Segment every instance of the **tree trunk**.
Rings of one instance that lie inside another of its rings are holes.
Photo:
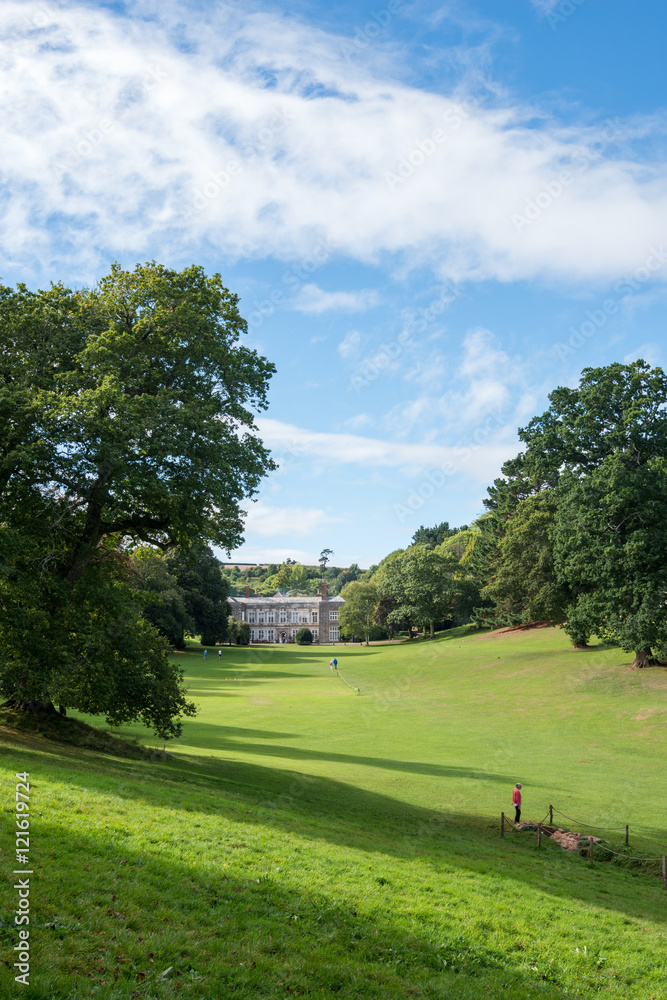
[[[643,668],[655,665],[658,661],[653,656],[650,648],[646,650],[637,650],[636,652],[635,659],[631,666],[635,668]]]
[[[429,637],[432,641],[434,638],[434,621],[430,619],[429,624]]]

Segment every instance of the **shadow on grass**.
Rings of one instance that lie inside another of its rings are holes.
[[[45,740],[16,737],[13,764],[5,748],[0,768],[32,770],[28,757],[33,757],[36,769],[53,768],[55,778],[69,785],[142,802],[155,809],[175,809],[190,813],[224,815],[250,825],[281,830],[304,838],[405,859],[421,857],[437,872],[441,865],[504,878],[558,897],[567,897],[644,919],[650,910],[652,921],[667,922],[661,885],[646,876],[636,876],[597,864],[589,868],[579,857],[553,851],[548,856],[518,834],[499,840],[497,825],[490,827],[488,818],[462,813],[446,813],[413,805],[330,778],[277,769],[241,761],[210,759],[178,753],[178,759],[159,762],[130,762],[54,746]],[[559,877],[557,889],[543,885],[547,856],[550,870]],[[458,778],[466,769],[450,769]]]
[[[474,770],[464,767],[454,767],[436,764],[340,753],[332,751],[320,751],[289,746],[237,740],[236,735],[243,735],[244,731],[209,723],[197,722],[188,725],[182,738],[178,742],[188,746],[227,752],[282,758],[290,760],[326,761],[348,765],[356,765],[446,778],[451,777],[493,781],[512,786],[514,782],[513,775]],[[258,739],[271,738],[271,733],[257,730],[253,733]]]
[[[68,830],[66,823],[41,822],[41,835],[52,849],[31,913],[31,929],[39,950],[33,961],[30,986],[20,992],[30,1000],[81,1000],[94,995],[102,1000],[181,997],[203,1000],[262,998],[307,995],[403,1000],[418,995],[431,1000],[477,1000],[483,995],[554,1000],[562,995],[554,985],[540,982],[491,943],[463,943],[457,925],[445,920],[437,935],[428,923],[415,924],[405,903],[384,912],[354,903],[364,892],[359,882],[345,894],[281,883],[272,873],[259,879],[226,872],[212,859],[198,857],[198,864],[168,855],[160,845],[150,852],[132,845]],[[15,998],[12,963],[16,932],[11,924],[0,925],[0,947],[5,968],[0,966],[0,995]],[[73,876],[58,855],[63,849],[86,870]]]

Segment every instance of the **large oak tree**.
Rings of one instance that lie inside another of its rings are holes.
[[[141,616],[124,551],[129,543],[140,541],[165,549],[214,544],[230,551],[242,539],[241,501],[255,492],[261,478],[274,465],[256,433],[253,413],[265,407],[267,386],[274,366],[238,341],[247,330],[235,296],[223,286],[221,278],[193,265],[178,273],[153,262],[125,272],[116,264],[93,290],[73,291],[59,284],[44,292],[0,287],[0,619],[0,691],[18,705],[61,704],[104,715],[113,723],[140,717],[165,736],[179,732],[178,716],[193,711],[184,696],[180,673],[167,659],[167,645]]]

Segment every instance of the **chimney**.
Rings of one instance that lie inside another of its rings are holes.
[[[249,599],[250,593],[249,585],[246,582],[245,589],[245,597]]]
[[[324,601],[327,597],[327,586],[326,581],[322,580],[322,589],[321,596]]]

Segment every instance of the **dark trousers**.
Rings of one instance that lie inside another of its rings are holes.
[[[515,806],[515,821],[516,823],[520,822],[521,813],[521,809],[520,806]]]

